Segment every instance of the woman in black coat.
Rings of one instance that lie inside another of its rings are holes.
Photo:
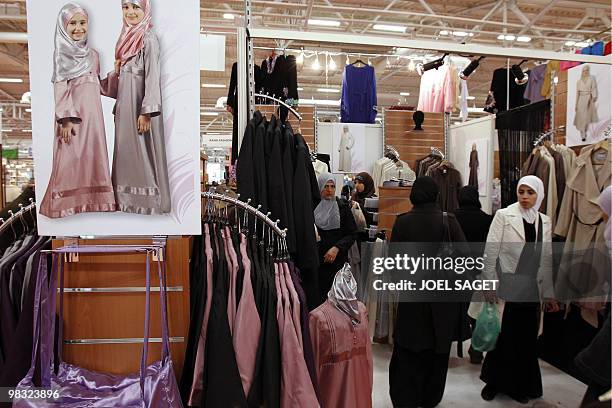
[[[323,303],[327,298],[327,294],[331,287],[337,271],[341,269],[348,260],[348,251],[355,241],[357,230],[356,224],[350,208],[347,203],[336,197],[336,188],[334,176],[329,173],[321,173],[318,178],[318,183],[321,194],[321,201],[314,210],[315,223],[319,237],[318,248],[320,265],[318,274],[320,298],[317,304]]]
[[[394,407],[436,407],[442,399],[445,387],[451,345],[452,341],[462,341],[470,337],[469,325],[467,319],[467,305],[460,303],[425,302],[412,302],[402,301],[398,306],[394,337],[394,347],[389,369],[390,394]],[[438,203],[439,188],[431,177],[418,177],[413,186],[410,198],[414,207],[412,211],[401,215],[397,218],[392,231],[391,242],[422,243],[440,243],[444,240],[453,242],[454,251],[466,254],[470,251],[466,244],[461,245],[465,238],[460,226],[453,214],[448,214],[445,228],[443,214]],[[436,256],[438,244],[424,246],[424,256]],[[421,256],[420,250],[418,254],[408,254],[414,256]]]
[[[481,210],[481,205],[477,188],[470,186],[465,186],[458,193],[459,207],[454,214],[461,227],[468,242],[473,243],[470,245],[473,258],[480,257],[484,252],[484,248],[489,229],[493,218]],[[483,353],[475,350],[470,346],[469,352],[470,358],[470,362],[474,364],[480,364],[483,359]],[[476,321],[474,318],[469,317],[471,327],[474,331]]]

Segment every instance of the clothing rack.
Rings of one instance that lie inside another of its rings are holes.
[[[540,145],[543,141],[552,136],[557,132],[564,129],[566,127],[564,126],[559,126],[558,128],[552,129],[541,134],[538,137],[534,142],[534,147]]]
[[[202,198],[209,200],[215,200],[231,204],[244,210],[252,214],[256,217],[261,220],[273,231],[281,238],[285,240],[287,233],[287,229],[281,229],[277,226],[280,220],[274,221],[268,217],[272,214],[270,213],[265,214],[258,210],[262,206],[258,206],[257,208],[250,206],[251,198],[246,203],[239,200],[239,196],[235,198],[222,194],[211,192],[202,192]]]
[[[255,96],[257,98],[262,98],[270,100],[274,102],[287,108],[298,120],[300,123],[302,120],[302,116],[288,104],[285,102],[275,97],[267,95],[256,93]]]
[[[13,223],[18,220],[23,222],[23,218],[26,214],[30,214],[35,221],[34,216],[30,213],[36,208],[36,204],[31,197],[30,200],[29,198],[30,204],[24,207],[22,204],[19,204],[20,209],[17,213],[13,213],[13,211],[9,210],[10,217],[6,221],[0,217],[0,233],[1,233],[10,227],[13,228]]]

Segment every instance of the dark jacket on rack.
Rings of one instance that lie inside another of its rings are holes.
[[[285,204],[287,211],[287,220],[286,225],[288,229],[287,234],[287,245],[290,253],[295,253],[296,249],[295,218],[293,204],[294,173],[295,146],[293,130],[288,121],[285,125],[285,131],[281,133],[281,162],[285,195]]]
[[[432,172],[432,177],[438,185],[440,192],[439,198],[440,200],[440,206],[443,211],[454,212],[459,207],[458,202],[458,193],[462,186],[461,176],[458,170],[445,166],[441,166]]]
[[[271,212],[271,219],[281,221],[279,226],[282,228],[289,227],[288,220],[288,215],[283,174],[281,147],[282,129],[281,131],[280,121],[273,116],[268,125],[266,133],[265,146],[265,161],[267,180],[267,193],[268,211]]]
[[[261,84],[261,89],[257,88],[263,94],[267,94],[282,100],[290,99],[298,99],[297,80],[297,66],[295,56],[290,56],[279,55],[263,60],[261,66],[261,73],[262,77]]]
[[[231,75],[227,99],[227,106],[232,108],[233,116],[233,127],[232,144],[231,161],[233,165],[238,157],[238,119],[237,121],[238,106],[237,71],[237,62],[232,65]],[[261,88],[261,70],[259,66],[255,64],[254,69],[255,89],[257,90]]]
[[[509,108],[507,105],[507,96],[508,72],[506,68],[499,68],[494,71],[491,84],[490,90],[493,94],[495,99],[495,107],[498,112],[504,111],[525,105],[524,93],[526,88],[526,84],[522,85],[518,85],[515,81],[514,75],[510,71],[509,80],[510,87]]]
[[[229,278],[226,261],[224,243],[218,225],[211,230],[210,238],[216,242],[212,247],[217,256],[213,256],[214,269],[216,273],[214,283],[213,298],[208,325],[206,351],[206,370],[204,376],[205,406],[212,407],[230,406],[235,407],[248,407],[241,381],[233,346],[227,310],[228,302]]]
[[[239,158],[236,171],[237,185],[237,191],[241,196],[241,200],[246,202],[250,198],[252,203],[256,207],[257,190],[256,183],[256,177],[254,169],[254,152],[255,134],[259,124],[264,119],[259,111],[256,111],[253,118],[248,122],[240,149]]]

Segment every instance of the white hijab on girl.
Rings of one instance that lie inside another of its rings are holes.
[[[542,203],[545,196],[544,187],[542,180],[536,176],[531,175],[523,177],[519,181],[517,187],[517,196],[520,186],[527,186],[536,192],[537,196],[535,205],[529,209],[524,209],[518,202],[517,204],[522,216],[524,220],[531,224],[533,224],[537,219],[539,213],[539,209]]]

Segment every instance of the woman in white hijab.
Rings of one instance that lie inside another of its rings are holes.
[[[356,224],[348,203],[336,197],[336,188],[335,179],[331,173],[323,173],[318,176],[318,183],[321,194],[321,201],[314,211],[315,224],[320,238],[318,243],[319,259],[320,265],[318,274],[320,299],[313,303],[319,305],[327,299],[327,295],[332,286],[336,272],[341,269],[348,258],[348,251],[355,241],[357,230]]]
[[[88,35],[89,21],[86,9],[75,3],[68,3],[60,10],[57,19],[54,41],[55,45],[53,75],[52,79],[55,99],[55,116],[53,146],[53,164],[49,183],[40,207],[40,213],[50,218],[60,218],[84,212],[108,212],[115,211],[115,201],[110,172],[103,115],[100,94],[108,94],[113,92],[112,88],[117,79],[99,80],[99,60],[98,53],[88,45]]]
[[[484,279],[499,279],[498,293],[490,292],[484,294],[488,302],[498,303],[497,295],[504,300],[501,331],[495,349],[487,353],[482,369],[481,378],[486,384],[481,393],[482,398],[488,401],[494,399],[497,393],[504,393],[522,404],[542,396],[542,382],[537,353],[537,340],[540,322],[541,300],[545,301],[550,311],[559,309],[553,299],[552,272],[551,219],[538,211],[544,198],[544,185],[537,176],[527,176],[520,179],[517,188],[518,202],[498,211],[493,219],[487,238],[483,275]]]

